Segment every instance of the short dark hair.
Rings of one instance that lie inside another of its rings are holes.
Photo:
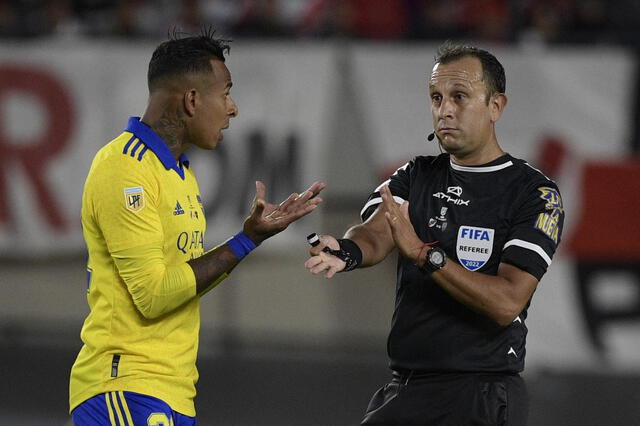
[[[443,64],[449,63],[467,56],[475,57],[479,59],[481,63],[483,71],[483,79],[487,87],[487,103],[492,95],[497,94],[505,93],[506,87],[506,80],[504,68],[494,55],[487,51],[473,46],[456,44],[447,41],[439,47],[435,57],[435,62]]]
[[[190,73],[204,73],[213,72],[210,62],[211,58],[225,62],[224,54],[230,51],[229,40],[214,38],[215,30],[205,28],[199,36],[185,36],[181,33],[175,31],[170,35],[168,40],[160,44],[155,50],[149,63],[148,74],[148,85],[150,91],[163,79]]]

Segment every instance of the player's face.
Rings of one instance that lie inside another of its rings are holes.
[[[434,128],[444,150],[459,158],[468,157],[481,150],[494,137],[493,130],[493,123],[495,114],[491,113],[492,103],[487,104],[486,99],[487,88],[483,80],[482,66],[479,58],[468,56],[446,64],[437,63],[434,67],[429,82],[429,90]]]
[[[222,130],[229,127],[230,119],[238,115],[238,109],[230,94],[232,83],[230,72],[224,63],[218,60],[211,60],[213,74],[206,74],[200,87],[199,93],[201,98],[195,113],[195,118],[191,132],[191,142],[202,149],[214,149],[223,137]]]

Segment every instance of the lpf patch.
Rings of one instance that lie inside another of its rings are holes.
[[[456,247],[456,253],[461,264],[467,269],[471,271],[476,271],[486,264],[491,256],[494,238],[495,229],[484,228],[469,226],[460,226],[458,233]]]
[[[124,191],[125,203],[125,207],[132,212],[137,213],[142,210],[145,206],[144,191],[142,185],[137,187],[125,188]]]

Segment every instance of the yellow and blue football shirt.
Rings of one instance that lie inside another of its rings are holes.
[[[193,401],[198,374],[195,364],[197,355],[200,314],[194,273],[186,261],[204,254],[203,243],[206,222],[196,179],[184,154],[176,161],[167,146],[155,132],[136,117],[131,117],[123,133],[100,150],[95,157],[85,184],[82,205],[82,226],[89,254],[88,267],[89,282],[87,295],[90,312],[83,325],[81,337],[84,344],[71,370],[70,385],[70,411],[84,401],[100,393],[115,391],[129,391],[149,395],[165,401],[176,411],[189,416],[195,416]]]

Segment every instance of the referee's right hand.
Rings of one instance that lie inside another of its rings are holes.
[[[337,273],[341,271],[346,267],[346,263],[337,257],[323,251],[322,250],[326,247],[335,250],[339,250],[340,246],[336,238],[330,235],[319,235],[320,242],[317,246],[311,247],[309,252],[312,257],[305,262],[305,266],[312,274],[316,275],[325,272],[325,278],[330,279]]]

